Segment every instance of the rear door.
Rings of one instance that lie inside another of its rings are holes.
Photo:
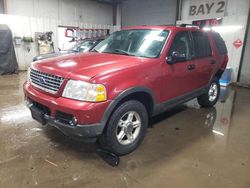
[[[193,45],[194,53],[193,60],[195,64],[196,70],[194,75],[193,76],[194,80],[193,84],[194,84],[196,89],[206,86],[209,82],[214,70],[216,67],[218,63],[212,55],[212,51],[210,42],[208,36],[209,35],[205,32],[197,31],[192,31],[191,34],[193,41]]]

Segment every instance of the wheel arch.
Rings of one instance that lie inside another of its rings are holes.
[[[106,110],[103,116],[101,124],[105,127],[110,117],[116,108],[122,103],[129,100],[137,100],[141,102],[146,108],[149,115],[149,118],[153,113],[156,102],[155,99],[153,92],[149,89],[145,87],[134,87],[126,90],[119,94],[110,104]]]
[[[220,69],[215,73],[214,77],[217,77],[215,78],[220,79],[224,71],[225,70]]]
[[[214,79],[220,80],[221,77],[224,71],[225,70],[219,69],[218,70],[213,73],[215,74],[212,74],[209,81],[207,85],[207,89],[211,83],[212,83]]]

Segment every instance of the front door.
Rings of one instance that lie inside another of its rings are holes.
[[[177,97],[182,96],[191,92],[195,89],[193,82],[193,77],[195,73],[195,65],[193,61],[191,60],[192,54],[191,41],[189,33],[185,31],[182,31],[177,33],[171,43],[172,43],[170,49],[167,54],[167,56],[168,60],[173,52],[177,52],[178,54],[182,54],[187,58],[184,60],[179,62],[175,62],[172,64],[164,63],[163,66],[163,80],[162,97],[162,101],[166,101]]]

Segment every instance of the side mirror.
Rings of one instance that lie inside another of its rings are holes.
[[[187,60],[186,54],[183,54],[176,51],[173,51],[171,55],[167,57],[167,63],[169,64],[173,64],[177,62],[182,62]]]
[[[59,51],[61,51],[61,48],[58,48]]]

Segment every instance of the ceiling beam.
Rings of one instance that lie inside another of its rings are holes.
[[[4,15],[5,14],[7,14],[7,0],[2,0],[3,2]]]
[[[118,4],[123,3],[121,2],[125,0],[92,0],[100,3],[109,4],[113,4],[111,5],[115,4]]]

